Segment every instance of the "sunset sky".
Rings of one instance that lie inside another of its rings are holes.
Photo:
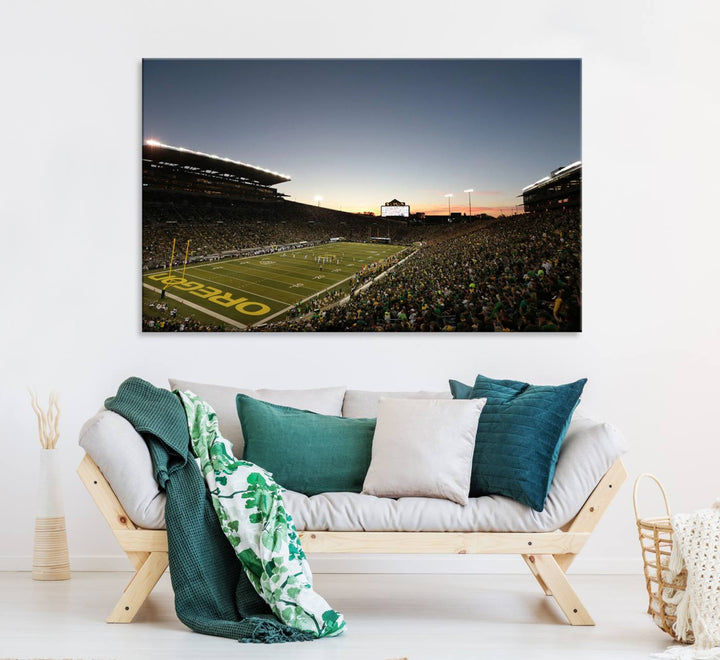
[[[412,212],[448,213],[446,194],[452,193],[451,211],[468,212],[467,188],[472,188],[473,213],[510,211],[518,202],[522,188],[549,174],[551,170],[581,159],[581,60],[377,60],[145,60],[143,64],[143,138],[234,159],[289,175],[293,180],[276,186],[293,201],[315,204],[315,196],[322,196],[321,206],[351,211],[379,211],[383,203],[396,198],[409,204]]]

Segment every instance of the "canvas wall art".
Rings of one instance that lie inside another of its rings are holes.
[[[298,59],[174,60],[149,59],[143,61],[142,228],[142,331],[147,332],[575,332],[581,331],[581,61],[577,59],[302,60]]]

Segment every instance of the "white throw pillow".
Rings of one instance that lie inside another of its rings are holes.
[[[444,498],[464,506],[468,501],[472,463],[479,417],[486,399],[458,400],[410,399],[380,398],[376,428],[373,438],[372,459],[364,482],[363,493],[383,497],[421,497]]]
[[[348,389],[345,393],[342,413],[342,417],[359,418],[376,418],[379,401],[382,397],[408,399],[453,399],[449,390],[440,392],[424,391],[372,391]]]
[[[335,387],[298,390],[249,389],[198,383],[169,378],[170,389],[189,390],[206,401],[216,412],[221,433],[232,443],[236,458],[242,458],[244,451],[244,439],[236,405],[236,395],[240,393],[265,402],[306,410],[324,415],[341,416],[346,387]]]

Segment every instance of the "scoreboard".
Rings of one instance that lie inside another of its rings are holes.
[[[381,217],[409,217],[409,205],[382,205],[381,208]]]

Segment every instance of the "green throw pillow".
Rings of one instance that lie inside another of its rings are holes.
[[[325,492],[361,492],[372,454],[372,441],[376,423],[375,419],[330,416],[264,402],[239,393],[235,399],[245,441],[244,459],[253,463],[272,473],[276,481],[287,489],[309,495],[314,495]]]
[[[450,379],[450,389],[455,399],[487,398],[486,403],[479,420],[474,451],[470,491],[471,497],[493,494],[503,495],[529,506],[538,511],[542,511],[553,478],[560,449],[587,378],[559,386],[538,386],[511,380],[495,380],[479,375],[472,387]]]

